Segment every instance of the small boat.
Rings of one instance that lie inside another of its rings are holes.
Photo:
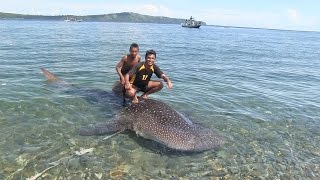
[[[68,18],[63,21],[68,22],[81,22],[84,20],[80,19],[77,19],[72,17],[70,18],[66,17]]]
[[[200,21],[196,21],[191,15],[190,19],[186,19],[184,23],[181,23],[182,27],[193,28],[198,28],[200,27],[202,22]]]

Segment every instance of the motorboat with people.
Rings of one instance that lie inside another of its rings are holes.
[[[186,19],[185,22],[181,23],[182,27],[193,28],[199,28],[201,26],[202,22],[201,21],[197,21],[194,19],[195,18],[191,16],[190,19]]]

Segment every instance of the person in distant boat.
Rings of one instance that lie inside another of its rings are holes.
[[[163,88],[163,84],[161,81],[157,80],[151,80],[151,77],[154,72],[158,78],[162,78],[167,84],[167,88],[172,89],[173,85],[170,80],[160,69],[155,63],[156,57],[156,52],[153,50],[147,50],[145,56],[145,61],[137,64],[125,75],[125,83],[126,95],[132,98],[132,103],[138,103],[139,101],[136,95],[137,91],[142,91],[143,93],[141,96],[142,98],[147,99],[149,94],[154,93],[162,89]]]
[[[130,70],[133,66],[141,61],[141,57],[139,54],[139,45],[136,43],[132,43],[129,49],[129,54],[123,56],[116,66],[116,70],[120,78],[120,83],[116,83],[113,88],[113,91],[117,92],[120,91],[120,92],[123,90],[125,82],[125,77],[124,77]]]

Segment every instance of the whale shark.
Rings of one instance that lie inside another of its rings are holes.
[[[94,125],[89,125],[86,127],[82,127],[79,131],[79,135],[86,136],[101,135],[115,133],[120,133],[127,130],[135,132],[138,136],[149,139],[161,144],[170,149],[186,152],[200,152],[216,148],[225,143],[225,139],[215,130],[205,127],[202,125],[193,122],[183,115],[163,102],[152,99],[140,99],[138,104],[133,103],[119,110],[114,117],[105,122],[101,122]],[[51,81],[61,82],[65,83],[65,82],[47,70],[42,68],[41,70],[46,78]],[[119,100],[119,104],[121,104],[122,100]]]

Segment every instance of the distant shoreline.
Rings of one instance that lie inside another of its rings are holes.
[[[80,16],[76,15],[59,15],[55,16],[37,15],[26,15],[20,14],[6,13],[0,12],[0,19],[3,19],[8,20],[13,19],[18,20],[16,19],[27,20],[49,20],[64,21],[64,20],[72,18],[77,19],[82,19],[83,21],[92,22],[125,22],[146,23],[171,24],[180,24],[185,21],[185,19],[177,18],[173,18],[161,16],[152,16],[129,12],[115,13],[111,14],[93,15]],[[206,25],[205,23],[202,25]]]
[[[130,12],[114,13],[110,14],[92,15],[86,15],[82,16],[74,15],[58,15],[54,16],[44,15],[26,15],[22,14],[6,13],[0,12],[0,20],[35,20],[44,21],[42,20],[51,21],[63,21],[70,17],[78,19],[82,19],[85,22],[115,22],[138,23],[143,23],[166,24],[180,24],[185,21],[185,19],[179,18],[173,18],[161,16],[156,16],[144,15],[136,13]],[[280,31],[306,32],[314,32],[318,33],[320,31],[310,30],[304,30],[282,29],[271,28],[255,27],[236,26],[216,25],[209,25],[202,21],[202,26],[210,26],[226,28],[254,29],[260,29]]]
[[[320,33],[320,31],[316,31],[310,30],[311,31],[303,30],[299,30],[281,29],[263,28],[253,27],[249,27],[233,26],[215,25],[203,25],[209,27],[227,28],[247,29],[267,30],[276,31],[284,31],[301,32],[309,32]],[[155,24],[170,24],[172,25],[176,23],[164,23],[146,22],[135,22],[111,21],[83,21],[86,22],[98,22],[105,23],[103,22],[110,23],[130,23]],[[50,20],[32,19],[14,18],[0,18],[0,20],[10,21],[11,20],[28,21],[49,21],[62,22],[64,21],[56,20]],[[178,25],[180,26],[180,24],[175,24]]]

